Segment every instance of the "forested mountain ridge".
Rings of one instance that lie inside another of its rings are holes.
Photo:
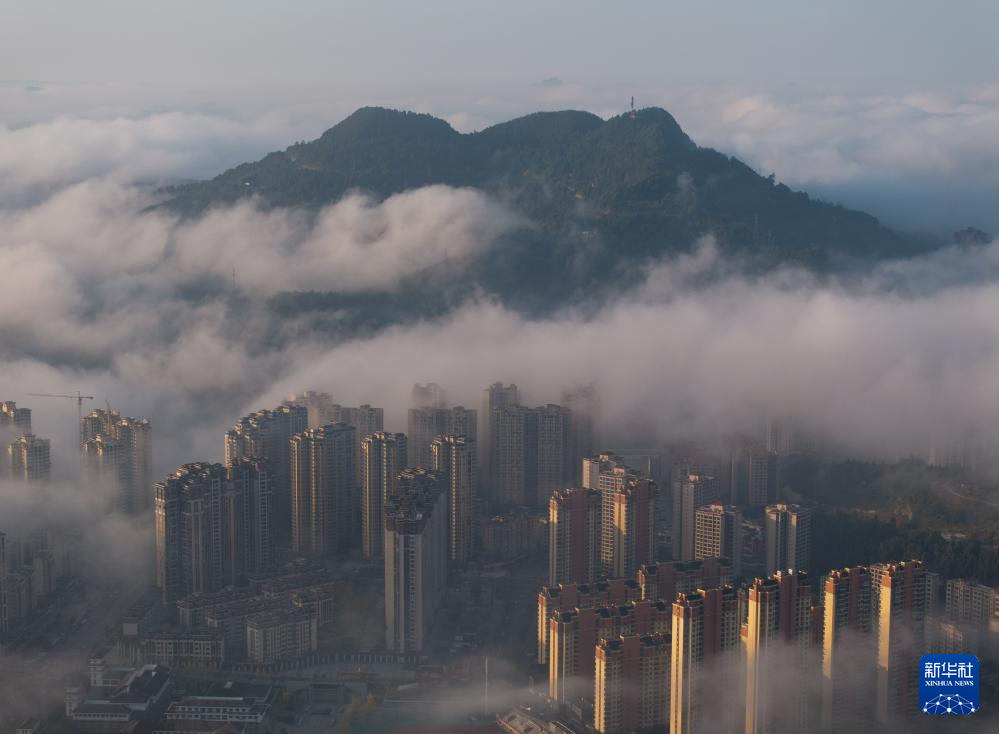
[[[381,199],[409,189],[435,184],[476,188],[496,197],[539,226],[501,242],[473,274],[487,290],[512,301],[533,299],[524,289],[545,288],[547,305],[559,305],[609,273],[626,273],[664,255],[691,249],[699,236],[712,232],[724,254],[737,254],[761,269],[791,262],[822,272],[837,269],[843,262],[867,262],[914,254],[926,248],[926,243],[883,227],[874,216],[813,199],[757,172],[737,159],[695,144],[665,109],[649,108],[604,120],[585,111],[539,112],[465,135],[430,115],[371,107],[360,109],[319,137],[236,167],[212,179],[169,189],[166,206],[185,215],[196,215],[213,206],[229,204],[251,196],[264,206],[322,207],[357,189]],[[566,282],[567,258],[573,261],[572,277]]]

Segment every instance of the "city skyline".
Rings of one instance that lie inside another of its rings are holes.
[[[993,733],[999,720],[999,92],[993,48],[999,5],[983,0],[943,6],[849,0],[831,5],[732,2],[481,4],[428,0],[417,8],[381,0],[131,3],[12,0],[0,15],[0,734],[352,734],[360,732],[467,734],[931,734],[948,712],[968,734]]]

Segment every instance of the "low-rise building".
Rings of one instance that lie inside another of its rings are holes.
[[[218,670],[225,665],[225,639],[222,629],[201,628],[188,631],[152,633],[141,639],[140,647],[144,661],[157,663],[175,669]]]
[[[246,624],[246,645],[248,660],[259,663],[269,663],[281,660],[299,658],[318,651],[318,620],[308,609],[297,608],[290,610],[273,611],[254,615],[248,618]]]
[[[77,687],[67,688],[65,698],[65,716],[74,724],[74,731],[116,734],[134,722],[148,726],[156,723],[162,715],[170,701],[173,686],[167,669],[158,665],[145,665],[132,671],[120,685],[108,685],[99,675],[95,678],[92,671],[90,689],[86,692]]]

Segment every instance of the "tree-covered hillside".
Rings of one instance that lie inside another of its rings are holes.
[[[845,263],[911,255],[926,244],[886,229],[872,216],[813,199],[757,173],[738,159],[695,145],[666,110],[651,108],[605,120],[586,112],[570,111],[533,114],[469,134],[460,134],[443,121],[428,115],[377,108],[362,108],[311,142],[300,143],[225,172],[214,179],[169,189],[169,208],[193,216],[211,207],[253,197],[264,206],[322,206],[358,189],[380,198],[430,184],[474,187],[498,198],[538,225],[504,240],[469,271],[479,286],[513,304],[542,309],[559,305],[606,282],[608,274],[635,273],[652,259],[690,249],[703,234],[714,233],[724,253],[736,253],[760,268],[791,262],[824,272]]]

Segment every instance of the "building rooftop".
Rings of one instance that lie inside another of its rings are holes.
[[[220,697],[228,696],[253,699],[258,702],[269,702],[275,694],[273,687],[267,684],[238,681],[228,681],[214,683],[205,694],[209,696]]]
[[[302,608],[291,608],[262,612],[248,617],[247,622],[248,628],[262,628],[310,620],[313,616],[310,610]]]

